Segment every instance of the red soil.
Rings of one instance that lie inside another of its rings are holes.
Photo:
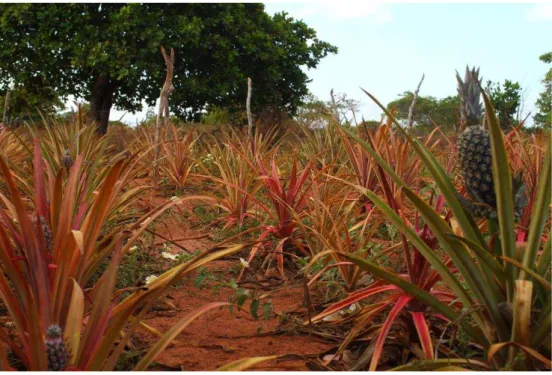
[[[151,368],[157,370],[172,370],[203,371],[214,370],[223,365],[242,358],[285,354],[316,355],[329,349],[333,345],[316,337],[291,331],[283,334],[274,334],[279,325],[279,315],[286,313],[300,314],[302,322],[306,309],[303,305],[303,290],[301,285],[287,284],[283,282],[275,282],[271,289],[279,289],[270,296],[274,313],[270,319],[266,320],[262,317],[257,321],[250,315],[248,302],[240,313],[234,309],[231,314],[228,308],[223,308],[212,310],[198,318],[179,335],[173,342],[155,361],[157,365]],[[169,296],[178,310],[154,311],[148,313],[145,323],[164,333],[189,312],[211,302],[227,302],[231,291],[227,288],[222,288],[217,296],[210,287],[202,289],[196,288],[191,279],[179,287],[170,291]],[[171,239],[178,239],[177,243],[190,251],[205,250],[215,245],[209,237],[196,240],[186,240],[182,238],[197,237],[202,233],[192,228],[193,223],[179,220],[172,216],[155,227],[154,232]],[[256,366],[255,370],[308,370],[304,360],[269,362]],[[222,260],[211,263],[208,267],[211,272],[229,279],[228,271],[239,260]],[[138,334],[138,339],[151,345],[157,340],[154,334],[142,330]],[[154,243],[160,245],[167,242],[156,235]],[[191,209],[190,204],[186,203],[179,206],[182,211]],[[175,246],[170,246],[174,252],[181,251]],[[264,288],[261,292],[267,292],[269,288]],[[261,281],[265,286],[270,283]]]

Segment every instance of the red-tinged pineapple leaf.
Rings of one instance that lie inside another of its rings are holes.
[[[284,264],[283,251],[284,245],[289,239],[290,238],[286,237],[282,239],[281,239],[278,244],[275,251],[277,255],[277,261],[278,269],[283,278],[286,279],[285,273],[284,270]]]
[[[24,365],[28,368],[29,364],[27,355],[4,329],[3,327],[0,327],[0,341],[8,345],[8,346],[16,357],[21,360]],[[4,352],[4,346],[0,344],[0,350]],[[10,371],[6,369],[0,369],[0,371]],[[1,354],[5,355],[5,352]]]
[[[60,247],[60,242],[70,230],[73,216],[75,209],[75,205],[77,197],[78,185],[78,178],[83,160],[83,155],[81,154],[76,159],[69,173],[69,176],[65,185],[65,190],[63,194],[63,198],[59,197],[54,198],[55,202],[62,202],[55,205],[60,204],[59,209],[59,215],[54,216],[60,220],[57,223],[57,228],[54,239],[54,250],[55,248],[54,258],[57,259],[60,251],[64,251]],[[61,189],[55,193],[62,194]],[[58,176],[61,184],[61,174]]]
[[[297,162],[296,153],[294,152],[292,169],[290,177],[290,182],[288,186],[288,189],[286,202],[289,204],[293,203],[294,195],[296,195],[296,189],[301,187],[297,183]]]
[[[68,278],[76,276],[74,269],[76,262],[81,255],[81,253],[78,249],[79,237],[83,237],[80,232],[73,231],[66,234],[59,244],[65,250],[61,252],[56,260],[58,267],[54,277],[52,292],[53,293],[54,313],[53,318],[59,321],[63,321],[63,317],[61,317],[61,312],[66,310],[64,308],[68,301],[65,297],[67,294],[67,289],[70,285]]]
[[[343,261],[345,262],[340,262],[325,266],[325,267],[309,280],[308,285],[309,286],[311,286],[322,276],[330,269],[338,267],[346,266],[350,266],[355,265],[351,262],[349,262]]]
[[[63,171],[64,170],[60,169],[55,177],[55,181],[53,184],[53,189],[51,189],[50,200],[50,216],[51,230],[53,234],[56,234],[58,229],[58,221],[60,217],[60,212],[62,203],[63,193]],[[56,253],[56,247],[53,248],[54,253]],[[46,165],[50,168],[48,164]]]
[[[110,324],[109,329],[103,339],[101,346],[104,350],[98,354],[98,358],[108,358],[101,370],[112,371],[126,344],[138,326],[143,316],[153,305],[157,299],[165,290],[170,285],[182,275],[186,274],[208,263],[220,258],[234,254],[244,249],[247,245],[235,245],[223,250],[219,250],[219,248],[214,248],[196,257],[185,263],[179,265],[161,275],[147,286],[148,288],[135,293],[124,300],[113,310],[112,318]],[[111,350],[116,339],[119,338],[119,334],[126,325],[130,316],[138,306],[142,306],[141,310],[131,321],[131,325],[125,330],[125,334],[123,338],[119,340],[115,349]]]
[[[287,279],[285,275],[284,268],[284,260],[283,255],[282,253],[278,253],[277,256],[278,269],[280,273],[284,279]]]
[[[390,329],[395,319],[400,311],[407,305],[409,301],[413,299],[411,296],[406,295],[402,295],[397,301],[395,305],[391,310],[386,320],[382,326],[380,333],[378,336],[375,346],[372,359],[369,367],[369,371],[376,371],[378,363],[382,353],[384,344]]]
[[[256,254],[262,243],[269,234],[273,232],[274,228],[272,227],[268,227],[257,239],[257,244],[253,246],[247,261],[248,265],[252,261]],[[244,269],[243,267],[236,281],[240,281],[242,276],[245,271],[245,267]]]
[[[230,303],[218,302],[214,302],[195,310],[188,314],[176,324],[168,331],[165,334],[148,352],[138,363],[135,367],[133,371],[144,371],[154,360],[189,324],[209,310],[219,307],[231,305]]]
[[[34,165],[33,172],[34,186],[34,190],[35,206],[39,217],[46,219],[48,218],[47,205],[46,191],[44,173],[44,163],[41,156],[40,151],[39,144],[37,138],[34,141]]]
[[[547,358],[533,349],[529,347],[519,344],[515,342],[510,341],[508,342],[504,342],[491,345],[488,351],[488,361],[490,362],[497,352],[498,352],[505,347],[509,346],[513,346],[517,347],[521,349],[534,358],[539,361],[548,369],[550,369],[552,363],[549,358]]]
[[[312,319],[313,322],[321,319],[336,312],[348,307],[352,304],[356,302],[360,301],[370,296],[375,294],[393,290],[399,290],[399,288],[394,285],[385,285],[376,287],[370,286],[366,288],[351,294],[347,297],[337,303],[333,304],[321,313]]]
[[[419,337],[422,348],[425,355],[425,359],[433,359],[433,347],[431,339],[430,331],[424,316],[424,312],[410,312]]]
[[[94,355],[104,333],[110,313],[113,307],[111,300],[112,293],[115,286],[117,269],[121,259],[121,254],[122,240],[119,236],[116,247],[105,275],[105,280],[102,286],[103,288],[102,293],[99,293],[94,303],[86,330],[82,339],[82,343],[77,360],[74,362],[79,368],[88,369],[89,364],[94,361]]]
[[[461,365],[468,366],[473,369],[480,369],[489,370],[490,368],[486,362],[480,361],[474,359],[454,358],[444,358],[442,359],[437,359],[420,361],[416,361],[390,369],[389,371],[409,371],[413,372],[422,371],[445,371],[450,368],[453,371],[467,371],[466,369],[459,367]]]
[[[256,357],[245,358],[234,361],[218,368],[217,371],[243,371],[252,367],[258,364],[278,359],[281,356],[275,355],[274,356]]]
[[[85,219],[81,229],[84,235],[84,245],[85,261],[91,257],[94,250],[94,245],[107,215],[112,197],[115,192],[116,184],[125,161],[119,160],[110,170],[103,182],[98,195],[94,202],[92,207]]]
[[[28,291],[27,284],[25,280],[25,275],[19,271],[19,267],[13,262],[13,249],[4,228],[0,224],[0,261],[4,266],[3,271],[6,273],[0,273],[0,278],[2,290],[2,296],[9,310],[11,305],[14,310],[9,312],[14,318],[14,320],[23,319],[23,315],[20,309],[28,304]],[[17,300],[10,284],[11,283],[19,297]],[[10,281],[9,284],[4,275],[7,275]]]
[[[5,178],[8,190],[12,198],[11,203],[13,203],[23,238],[24,247],[23,251],[28,260],[27,264],[31,267],[29,276],[31,281],[31,287],[35,294],[36,302],[40,307],[39,316],[45,326],[49,320],[50,306],[48,295],[49,285],[48,271],[45,259],[40,252],[34,228],[28,215],[20,193],[13,179],[10,171],[4,160],[0,156],[0,169]]]
[[[71,364],[74,365],[74,360],[76,359],[79,349],[84,310],[84,294],[77,282],[73,278],[73,287],[69,310],[65,326],[64,337],[68,345],[68,347],[71,352]]]

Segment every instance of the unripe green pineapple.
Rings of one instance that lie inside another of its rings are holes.
[[[63,341],[61,328],[57,325],[52,325],[47,329],[45,342],[48,364],[48,371],[60,371],[64,370],[67,366],[69,355],[65,342]]]
[[[496,200],[493,183],[492,164],[492,158],[490,138],[488,131],[481,125],[484,111],[481,101],[481,96],[478,85],[478,80],[479,70],[474,68],[470,71],[467,67],[464,82],[457,72],[458,89],[461,105],[461,113],[463,122],[466,128],[459,138],[458,146],[459,166],[460,174],[469,193],[476,201],[487,204],[492,207],[496,207]]]

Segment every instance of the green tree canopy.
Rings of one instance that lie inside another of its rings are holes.
[[[458,123],[459,113],[459,100],[457,95],[455,96],[450,96],[440,99],[430,96],[418,96],[412,116],[414,126],[430,127],[439,126],[444,130],[453,130]],[[402,94],[399,99],[393,101],[388,103],[387,107],[390,111],[394,107],[396,110],[396,116],[398,120],[406,121],[408,117],[409,109],[414,96],[413,92],[407,91]]]
[[[0,90],[0,112],[2,115],[0,118],[4,118],[4,110],[6,110],[6,120],[7,124],[16,123],[20,123],[23,121],[40,121],[42,114],[48,115],[56,112],[64,108],[64,104],[57,95],[51,88],[43,86],[31,86],[33,85],[23,86],[20,85],[9,91],[8,104],[7,108],[4,107],[7,93],[6,89]]]
[[[538,111],[534,117],[535,125],[539,127],[552,126],[552,66],[546,74],[542,82],[544,86],[544,90],[539,96],[537,100],[536,105]],[[548,64],[552,64],[552,52],[550,52],[540,56],[540,60]]]
[[[496,111],[502,130],[509,130],[515,123],[521,101],[521,88],[520,83],[507,80],[501,85],[497,82],[493,82],[489,80],[487,83],[487,88],[490,93],[490,98]]]
[[[9,87],[48,88],[64,99],[71,95],[91,102],[91,117],[100,123],[99,131],[106,132],[110,109],[114,105],[123,110],[136,111],[142,108],[142,100],[152,107],[158,97],[165,73],[164,61],[159,52],[160,45],[176,50],[174,81],[175,90],[170,100],[171,110],[179,116],[191,120],[198,120],[206,106],[232,107],[241,106],[246,96],[246,78],[251,76],[254,86],[253,109],[272,107],[294,114],[307,92],[308,77],[302,68],[315,68],[322,58],[337,51],[336,47],[318,39],[315,30],[283,13],[268,16],[262,4],[80,4],[0,4],[0,92]]]

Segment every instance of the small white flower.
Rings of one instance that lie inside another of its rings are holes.
[[[174,201],[178,199],[178,197],[176,196],[172,196],[171,199],[171,201]]]
[[[149,275],[151,276],[147,276],[145,280],[146,285],[149,284],[153,281],[159,277],[156,275]]]
[[[323,321],[333,321],[341,319],[341,317],[348,315],[354,312],[357,308],[356,304],[353,304],[346,308],[338,311],[323,318]]]
[[[341,316],[340,316],[339,312],[336,312],[324,317],[322,320],[326,322],[333,321],[340,319]]]
[[[249,267],[249,263],[243,258],[240,258],[240,262],[243,268],[247,268]]]
[[[161,254],[163,258],[167,259],[176,260],[178,256],[174,254],[167,252],[162,252],[162,254]]]
[[[131,253],[137,250],[139,248],[137,247],[139,246],[135,245],[131,247],[130,246],[129,252]]]

